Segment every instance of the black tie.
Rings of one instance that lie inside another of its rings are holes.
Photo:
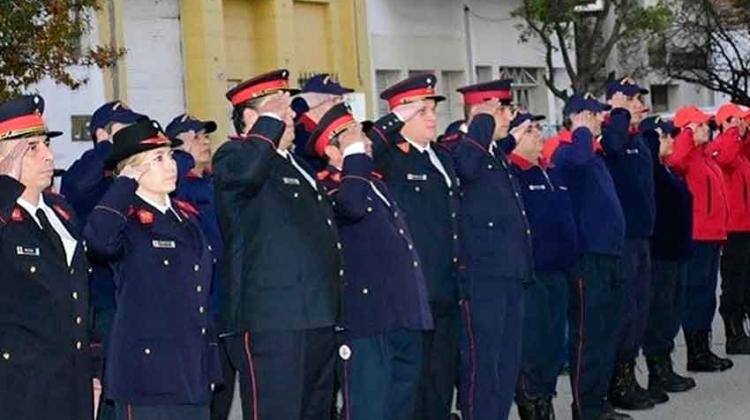
[[[58,234],[54,229],[50,223],[45,213],[41,208],[36,211],[36,216],[40,223],[43,231],[53,247],[60,256],[67,258],[66,255],[62,240]]]

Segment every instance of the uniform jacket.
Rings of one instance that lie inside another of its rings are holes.
[[[653,167],[653,159],[650,151],[639,131],[630,132],[630,113],[624,109],[614,109],[610,115],[610,119],[604,128],[602,144],[604,149],[604,159],[610,172],[626,221],[626,238],[647,238],[652,235],[655,221],[655,209]]]
[[[729,211],[729,218],[727,228],[729,232],[750,232],[750,161],[748,157],[750,153],[750,142],[745,139],[740,136],[739,129],[735,127],[727,130],[718,136],[715,141],[710,143],[707,151],[721,167],[725,182]]]
[[[113,144],[109,141],[103,141],[96,144],[94,148],[85,152],[62,176],[60,192],[70,204],[74,210],[81,226],[85,225],[89,215],[112,184],[112,176],[105,169],[105,162],[111,151]],[[105,258],[95,255],[89,249],[87,253],[91,265],[90,282],[90,297],[91,305],[96,309],[115,308],[115,289],[112,272]]]
[[[513,174],[502,147],[493,145],[494,119],[488,115],[477,115],[468,127],[468,133],[460,135],[456,140],[446,140],[451,146],[456,171],[460,179],[462,191],[461,204],[461,224],[463,277],[470,282],[474,279],[515,279],[528,282],[533,276],[533,262],[531,244],[531,230],[522,199],[517,177]]]
[[[517,154],[510,154],[511,166],[518,178],[524,202],[532,232],[532,240],[535,271],[564,271],[570,268],[577,259],[578,255],[577,229],[575,222],[572,205],[567,186],[560,177],[557,169],[544,167],[530,162]]]
[[[216,211],[213,178],[210,172],[205,173],[200,176],[194,170],[195,162],[191,154],[181,151],[175,151],[174,156],[178,169],[178,178],[177,187],[173,195],[177,199],[188,202],[200,212],[197,216],[203,232],[211,248],[213,255],[213,277],[211,289],[211,311],[217,321],[219,317],[221,301],[224,289],[219,272],[217,264],[223,254],[223,244]]]
[[[403,124],[394,113],[390,113],[378,120],[368,134],[373,144],[375,163],[378,173],[382,174],[389,191],[398,205],[408,216],[406,220],[419,255],[430,295],[430,301],[453,302],[459,298],[459,287],[456,274],[459,261],[460,242],[459,231],[459,201],[460,183],[454,169],[449,149],[435,142],[431,146],[451,180],[451,187],[447,185],[444,175],[431,163],[428,155],[411,146],[399,133]]]
[[[347,336],[352,339],[381,334],[400,328],[420,331],[432,329],[433,325],[428,299],[428,294],[422,270],[422,265],[406,222],[405,214],[396,203],[386,184],[377,176],[372,174],[373,162],[367,155],[361,153],[345,157],[342,174],[330,171],[323,181],[333,202],[343,250],[344,288],[344,308],[342,325],[347,331]],[[387,200],[388,204],[381,199],[378,192]]]
[[[292,163],[277,153],[276,149],[285,125],[271,116],[261,117],[246,137],[227,142],[216,152],[213,164],[220,223],[225,240],[225,254],[223,269],[227,291],[223,306],[227,328],[233,331],[285,331],[318,328],[335,325],[339,315],[342,273],[338,234],[331,204],[321,184],[314,189]],[[304,165],[301,159],[296,159],[298,164]]]
[[[651,251],[653,259],[672,261],[688,261],[692,255],[692,222],[693,218],[692,197],[684,177],[668,167],[658,158],[660,141],[656,131],[648,130],[643,133],[643,137],[651,149],[652,156],[655,156],[653,168],[654,172],[656,213],[654,234],[651,239]]]
[[[625,231],[625,218],[611,175],[602,157],[603,149],[600,143],[594,141],[592,134],[587,128],[578,128],[572,133],[565,131],[557,135],[558,147],[551,151],[552,165],[559,171],[562,181],[567,184],[572,202],[578,234],[580,250],[585,253],[620,256],[624,245]]]
[[[705,146],[697,146],[694,141],[692,129],[684,128],[675,140],[674,151],[667,159],[667,164],[685,177],[693,197],[693,239],[700,241],[722,241],[726,239],[729,212],[724,180],[721,169],[717,163],[717,158],[724,152],[719,148],[709,148]],[[730,157],[725,156],[720,159],[729,158]]]
[[[118,178],[93,211],[84,232],[90,248],[99,254],[108,256],[113,269],[116,288],[117,308],[110,333],[105,381],[108,396],[118,402],[140,405],[205,404],[210,403],[210,384],[221,382],[216,336],[209,313],[209,289],[211,284],[212,256],[196,218],[197,211],[185,202],[173,201],[172,205],[180,220],[169,214],[164,214],[136,196],[137,182],[126,178]]]
[[[87,338],[88,285],[87,269],[88,265],[73,209],[60,196],[44,193],[43,200],[52,209],[69,232],[78,242],[72,262],[69,266],[66,258],[58,253],[31,216],[15,202],[24,191],[24,186],[8,176],[0,176],[0,264],[3,268],[0,272],[0,416],[6,419],[41,420],[53,419],[76,420],[93,419],[89,345]]]

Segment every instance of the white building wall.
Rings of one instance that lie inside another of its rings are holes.
[[[425,70],[435,72],[441,81],[438,87],[440,93],[449,97],[448,103],[440,107],[441,129],[451,121],[462,117],[463,110],[460,95],[454,92],[455,88],[468,83],[472,76],[467,69],[478,74],[477,81],[486,81],[500,77],[500,68],[529,69],[537,73],[539,85],[529,90],[530,105],[535,112],[547,114],[553,124],[557,122],[556,107],[557,103],[550,92],[543,85],[542,77],[545,71],[543,48],[537,42],[518,43],[519,33],[516,26],[520,21],[511,17],[511,12],[520,4],[520,0],[497,1],[485,0],[367,0],[367,11],[373,69],[374,92],[379,92],[384,86],[407,76],[410,70]],[[468,21],[471,43],[471,55],[467,54],[467,29],[464,5],[469,6]],[[385,111],[381,101],[379,112]],[[555,56],[555,63],[560,64],[559,58]]]
[[[179,0],[128,0],[124,2],[123,22],[125,37],[128,103],[136,110],[150,115],[165,125],[175,116],[184,112],[185,103],[183,81],[183,67],[180,41]],[[40,93],[45,99],[46,105],[45,116],[50,129],[62,131],[63,135],[52,142],[56,168],[65,169],[93,144],[89,141],[73,142],[71,138],[71,117],[75,115],[89,115],[106,101],[102,71],[97,68],[73,69],[76,74],[88,79],[87,83],[74,91],[62,85],[57,85],[51,80],[45,80],[29,88],[29,92]],[[92,18],[92,30],[83,42],[84,46],[99,44],[97,18]]]

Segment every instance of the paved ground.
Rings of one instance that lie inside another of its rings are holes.
[[[692,392],[671,395],[671,401],[652,410],[631,413],[635,420],[750,420],[750,356],[734,356],[735,367],[728,371],[716,374],[693,374],[698,386]],[[554,400],[558,420],[571,420],[570,408],[571,396],[568,376],[561,376],[558,385],[559,396]],[[680,374],[685,374],[686,350],[680,334],[677,351],[673,354],[676,369]],[[714,350],[717,354],[724,355],[723,343],[724,335],[720,323],[716,321],[715,330]],[[236,395],[232,414],[229,420],[241,420],[241,410],[238,403],[240,395]],[[644,359],[639,361],[639,379],[642,385],[646,385],[647,372]],[[510,419],[518,420],[515,409]]]

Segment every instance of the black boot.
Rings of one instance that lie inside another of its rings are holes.
[[[651,356],[646,358],[649,374],[648,390],[651,391],[654,387],[670,393],[675,393],[688,391],[696,386],[695,382],[692,378],[684,377],[675,373],[673,369],[671,357],[668,355]]]
[[[712,352],[709,345],[709,332],[705,330],[697,330],[693,331],[684,331],[688,350],[688,355],[687,370],[694,372],[715,372],[730,369],[733,365],[732,360],[721,358]]]
[[[750,339],[745,332],[742,317],[730,317],[724,318],[725,331],[726,337],[726,353],[734,355],[746,355],[750,354]]]
[[[630,415],[624,413],[618,412],[611,408],[609,408],[607,412],[602,413],[596,420],[634,420]]]
[[[540,415],[540,419],[547,420],[556,420],[555,411],[554,413],[554,408],[551,397],[541,399],[539,405],[540,409],[539,410]]]
[[[544,416],[545,406],[544,408],[545,398],[516,398],[516,402],[518,409],[519,416],[521,420],[548,420]]]
[[[615,367],[615,371],[609,386],[608,398],[613,407],[628,410],[643,410],[653,408],[654,404],[646,390],[641,387],[636,381],[634,369],[635,365],[634,361],[618,363]]]

